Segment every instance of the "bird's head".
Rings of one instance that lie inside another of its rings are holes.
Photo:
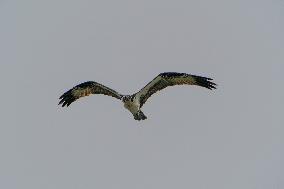
[[[124,103],[130,100],[131,100],[131,96],[129,95],[124,95],[122,98],[122,102],[124,102]]]

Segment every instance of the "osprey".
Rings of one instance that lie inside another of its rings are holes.
[[[94,81],[89,81],[79,84],[63,94],[59,99],[61,99],[58,105],[62,104],[62,107],[67,106],[67,107],[73,102],[82,97],[88,96],[91,94],[101,94],[111,96],[120,100],[124,103],[124,107],[130,111],[133,115],[135,120],[143,120],[148,119],[141,110],[142,107],[149,97],[155,93],[169,86],[180,85],[185,85],[183,84],[200,86],[211,90],[216,88],[216,84],[211,81],[212,79],[210,78],[192,75],[184,73],[169,72],[165,72],[160,74],[157,76],[138,92],[134,94],[130,95],[123,95],[112,89]]]

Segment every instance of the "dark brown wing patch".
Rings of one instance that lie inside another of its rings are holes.
[[[165,73],[161,73],[160,76],[168,81],[173,85],[181,85],[185,84],[190,85],[197,85],[212,90],[212,89],[216,89],[216,84],[211,81],[213,79],[209,78],[200,76],[192,75],[184,73],[167,72]]]
[[[160,74],[150,82],[136,94],[140,100],[140,107],[144,106],[143,105],[147,100],[147,99],[155,93],[169,86],[180,85],[185,85],[183,84],[192,85],[197,85],[212,90],[212,89],[216,89],[216,84],[211,81],[213,79],[204,77],[192,75],[184,73],[169,72],[165,72]]]
[[[164,80],[160,80],[158,81],[150,87],[147,93],[141,94],[140,99],[140,108],[142,107],[149,97],[150,97],[155,93],[167,87],[168,86],[170,86],[168,82]]]
[[[88,96],[91,94],[102,94],[114,97],[118,99],[121,99],[122,95],[121,95],[117,92],[103,85],[93,81],[87,81],[76,86],[64,93],[59,99],[61,99],[58,105],[62,104],[62,106],[63,108],[66,104],[67,107],[73,102],[82,97]]]

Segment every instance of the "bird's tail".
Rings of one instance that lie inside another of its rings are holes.
[[[136,113],[132,115],[134,115],[134,119],[140,121],[140,120],[144,120],[147,119],[147,115],[146,117],[145,114],[140,110]]]

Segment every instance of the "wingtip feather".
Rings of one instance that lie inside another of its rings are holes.
[[[211,81],[214,79],[205,77],[198,76],[194,76],[196,81],[196,84],[200,86],[204,87],[211,90],[213,89],[217,89],[217,84]]]

